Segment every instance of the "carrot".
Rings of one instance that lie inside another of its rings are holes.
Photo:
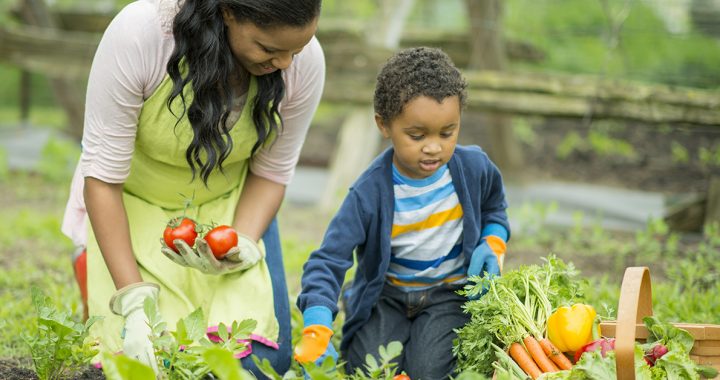
[[[555,363],[560,370],[568,370],[572,368],[572,363],[549,339],[545,338],[538,341],[543,350],[546,355]]]
[[[530,375],[533,379],[537,379],[542,373],[531,357],[522,345],[516,342],[517,343],[512,343],[509,349],[509,354],[526,374]]]
[[[544,372],[555,372],[559,371],[558,367],[557,367],[543,351],[543,350],[538,342],[532,335],[527,335],[523,340],[524,343],[527,350],[540,369]]]

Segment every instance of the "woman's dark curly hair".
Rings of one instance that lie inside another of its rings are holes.
[[[232,96],[231,79],[240,69],[229,47],[222,12],[223,8],[231,11],[238,22],[248,21],[261,28],[269,28],[279,26],[304,27],[320,15],[321,0],[185,0],[173,22],[174,50],[167,65],[167,71],[173,82],[173,89],[167,101],[168,109],[178,96],[182,101],[184,114],[176,115],[179,119],[186,113],[194,133],[193,139],[186,151],[186,158],[194,177],[198,168],[203,182],[207,184],[208,177],[216,167],[222,172],[222,163],[230,154],[233,144],[226,121],[232,107]],[[252,118],[259,138],[251,149],[253,153],[264,144],[270,134],[278,130],[278,106],[284,95],[285,88],[280,69],[272,73],[257,77],[258,92],[252,105]],[[193,98],[188,108],[182,91],[189,83],[192,87]]]
[[[420,96],[431,97],[440,102],[449,97],[458,96],[462,109],[466,103],[466,82],[462,75],[447,54],[440,49],[427,47],[417,47],[402,50],[391,57],[385,64],[378,75],[374,96],[374,110],[382,119],[387,124],[400,114],[407,103]]]

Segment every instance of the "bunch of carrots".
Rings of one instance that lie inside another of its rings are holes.
[[[488,293],[483,297],[491,297],[488,301],[495,305],[496,313],[494,327],[489,329],[506,348],[507,352],[524,373],[534,379],[547,372],[555,372],[572,368],[572,363],[546,336],[547,321],[553,310],[547,294],[552,286],[547,282],[551,280],[550,276],[539,276],[533,271],[528,271],[504,281],[487,281]]]

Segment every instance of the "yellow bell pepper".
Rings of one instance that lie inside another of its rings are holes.
[[[549,339],[558,349],[564,352],[572,352],[581,348],[593,339],[593,327],[596,315],[596,311],[592,306],[584,304],[575,304],[569,307],[567,306],[560,307],[549,317],[547,329]]]

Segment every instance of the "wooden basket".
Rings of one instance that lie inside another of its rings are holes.
[[[602,336],[615,337],[615,349],[618,380],[635,380],[634,363],[634,344],[636,340],[643,340],[650,336],[642,320],[645,316],[652,316],[652,305],[650,273],[648,267],[628,267],[625,272],[621,287],[617,316],[617,321],[605,322],[600,324]],[[689,356],[697,363],[720,370],[720,325],[681,323],[673,323],[674,326],[687,330],[694,337],[695,341]]]

